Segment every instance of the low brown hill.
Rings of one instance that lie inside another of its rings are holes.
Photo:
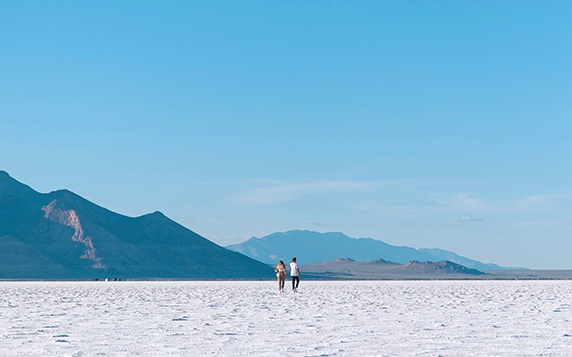
[[[329,278],[352,279],[412,279],[459,278],[484,275],[484,273],[474,269],[470,269],[458,264],[447,261],[435,262],[423,262],[411,261],[407,264],[399,264],[381,259],[370,261],[356,261],[346,258],[339,258],[329,262],[314,263],[310,265],[302,265],[300,268],[302,276],[306,276],[312,278]]]
[[[483,275],[484,273],[475,269],[471,269],[455,263],[448,261],[431,262],[427,261],[427,262],[410,261],[409,263],[396,268],[406,271],[417,272],[424,272],[428,273],[435,272],[446,274],[462,274],[479,275]]]

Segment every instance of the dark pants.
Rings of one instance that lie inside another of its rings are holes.
[[[300,278],[299,276],[292,276],[292,286],[293,290],[297,288],[299,284]]]

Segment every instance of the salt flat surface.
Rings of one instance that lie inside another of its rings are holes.
[[[356,281],[348,282],[302,281],[299,293],[278,294],[276,282],[0,282],[0,356],[194,356],[198,355],[307,356],[572,356],[572,318],[570,306],[572,295],[572,281]]]

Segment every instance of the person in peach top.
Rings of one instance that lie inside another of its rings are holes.
[[[286,276],[286,268],[284,262],[280,260],[275,269],[276,274],[277,272],[277,276],[279,287],[279,292],[282,292],[284,288]]]

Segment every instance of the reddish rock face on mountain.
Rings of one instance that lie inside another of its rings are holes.
[[[45,194],[39,193],[12,178],[5,171],[0,171],[0,278],[85,279],[110,277],[125,278],[190,278],[194,279],[213,278],[270,278],[274,276],[273,270],[266,265],[215,244],[171,220],[159,212],[133,218],[118,214],[96,205],[67,190],[60,190]]]

